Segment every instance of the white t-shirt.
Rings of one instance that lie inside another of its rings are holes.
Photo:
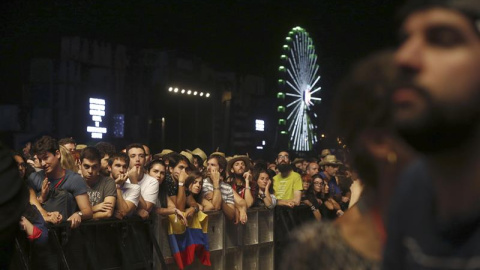
[[[141,191],[141,195],[145,201],[152,202],[155,206],[158,195],[159,187],[159,183],[156,179],[152,177],[147,174],[144,174],[143,178],[137,183],[140,185]]]
[[[122,196],[124,200],[132,202],[135,206],[139,206],[138,205],[140,194],[140,186],[137,184],[133,184],[129,182],[129,179],[128,181],[124,183],[123,187],[121,188],[122,194]]]

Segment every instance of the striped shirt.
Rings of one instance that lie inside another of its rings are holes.
[[[220,189],[223,201],[227,204],[234,204],[234,198],[233,191],[232,187],[228,184],[223,182],[224,181],[220,181]],[[202,193],[204,197],[207,193],[214,191],[213,186],[213,185],[209,180],[208,178],[207,178],[203,180]]]

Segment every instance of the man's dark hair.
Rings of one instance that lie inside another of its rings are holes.
[[[130,149],[135,148],[139,148],[143,150],[144,154],[146,154],[146,152],[142,144],[137,143],[133,143],[133,144],[128,145],[126,149],[127,156],[128,154]]]
[[[118,159],[119,160],[124,160],[128,167],[130,161],[129,158],[129,157],[126,153],[120,152],[117,153],[112,153],[114,154],[110,155],[109,156],[108,162],[109,166],[112,166],[114,161]]]
[[[184,156],[180,154],[176,153],[171,153],[168,157],[169,164],[169,168],[174,168],[182,161],[186,162],[187,166],[190,168],[191,165],[189,159]]]
[[[286,152],[288,155],[290,160],[290,152],[287,150],[281,150],[279,151],[278,151],[275,157],[275,159],[277,159],[279,154],[282,152]]]
[[[82,150],[80,156],[80,160],[82,163],[84,159],[87,159],[93,161],[97,160],[100,164],[101,156],[99,150],[94,147],[87,147],[83,149]]]
[[[226,179],[226,174],[227,160],[223,156],[215,154],[213,154],[208,157],[207,161],[213,158],[217,160],[219,167],[219,169],[222,169],[222,172],[219,174],[224,178],[222,179]]]
[[[457,11],[468,17],[477,33],[480,33],[480,29],[476,25],[476,21],[480,19],[480,1],[476,0],[409,0],[403,7],[400,11],[398,15],[398,20],[403,21],[411,14],[418,11],[425,10],[432,8],[439,7],[443,8],[450,9]]]
[[[71,137],[67,137],[69,138],[63,138],[58,141],[58,144],[61,145],[65,145],[71,143],[76,144],[76,141]]]
[[[113,144],[106,142],[98,142],[95,146],[99,151],[102,159],[106,155],[110,156],[109,157],[115,153],[116,151],[115,147]]]
[[[32,148],[33,154],[36,155],[43,154],[47,152],[49,152],[55,155],[56,151],[60,150],[59,149],[59,145],[55,139],[49,136],[43,136],[35,142]]]

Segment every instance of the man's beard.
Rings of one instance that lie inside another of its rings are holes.
[[[437,104],[428,92],[422,88],[413,86],[415,87],[410,87],[423,97],[426,104],[426,108],[422,115],[417,116],[416,119],[411,119],[404,121],[396,121],[395,125],[398,132],[408,144],[418,151],[425,154],[436,154],[460,148],[470,143],[476,138],[479,127],[480,119],[480,94],[476,93],[474,97],[463,104],[452,104],[448,106]]]
[[[287,173],[292,170],[292,166],[289,164],[278,164],[277,166],[277,170],[278,169],[280,173],[284,174]]]

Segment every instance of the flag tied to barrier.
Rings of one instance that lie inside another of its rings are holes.
[[[195,254],[203,265],[211,266],[207,233],[208,225],[208,215],[200,211],[194,214],[193,217],[188,219],[188,226],[185,226],[179,218],[174,214],[169,215],[169,224],[168,235],[171,251],[179,269],[183,269],[194,261]]]

